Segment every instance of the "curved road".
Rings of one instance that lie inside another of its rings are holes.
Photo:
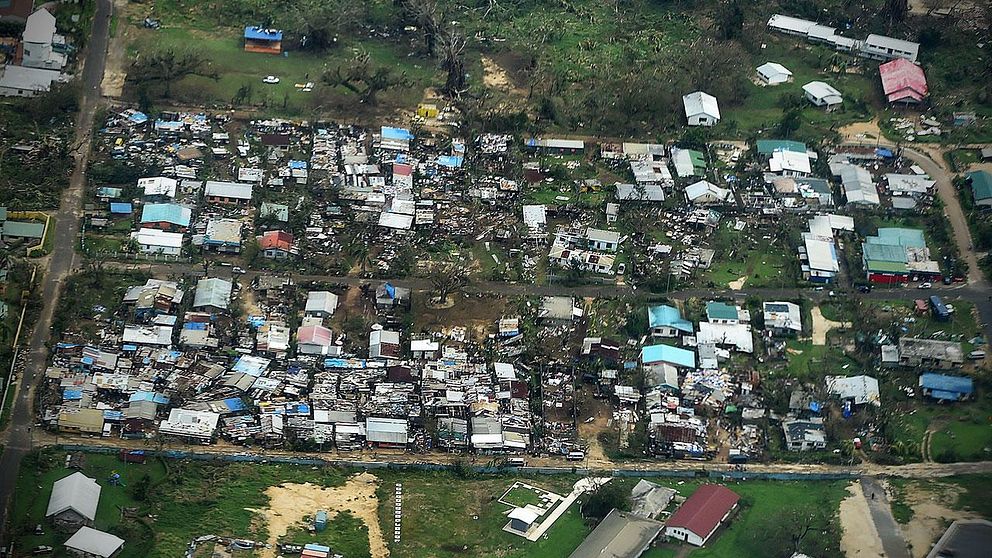
[[[39,319],[32,327],[25,367],[14,399],[10,426],[3,441],[3,452],[0,458],[0,549],[6,545],[7,511],[11,504],[21,459],[32,448],[32,432],[33,418],[32,399],[36,382],[44,373],[47,363],[46,343],[50,335],[51,323],[62,282],[75,266],[75,248],[82,212],[82,202],[95,113],[101,98],[99,87],[102,79],[109,35],[109,28],[112,5],[110,0],[97,0],[96,8],[82,73],[82,89],[79,110],[75,124],[76,163],[68,187],[63,194],[56,220],[54,247],[42,285],[43,310]]]

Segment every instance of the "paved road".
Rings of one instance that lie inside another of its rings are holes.
[[[860,480],[861,488],[867,501],[873,522],[881,540],[887,558],[911,558],[911,556],[900,528],[893,516],[890,504],[884,488],[877,478],[863,477]]]
[[[54,247],[42,285],[42,298],[44,305],[40,318],[34,325],[28,343],[28,352],[25,368],[15,396],[10,425],[3,443],[3,452],[0,458],[0,548],[5,544],[7,508],[11,503],[20,462],[32,446],[33,400],[34,386],[46,368],[48,355],[45,345],[49,338],[51,323],[62,282],[75,265],[75,248],[82,210],[82,203],[94,117],[100,98],[99,85],[102,79],[108,38],[111,9],[111,0],[98,0],[82,74],[83,87],[77,119],[75,123],[76,163],[69,185],[62,197],[60,208],[56,216]]]

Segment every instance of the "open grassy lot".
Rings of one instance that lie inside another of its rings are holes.
[[[130,22],[135,39],[127,46],[130,58],[171,49],[181,52],[191,50],[207,60],[209,71],[218,74],[218,80],[195,75],[182,78],[172,85],[171,99],[183,103],[231,105],[242,86],[250,86],[251,92],[240,102],[271,114],[306,117],[314,111],[332,111],[346,107],[359,114],[373,109],[361,105],[356,94],[343,88],[334,88],[322,85],[321,78],[325,71],[339,67],[348,68],[357,52],[366,53],[376,65],[390,68],[408,79],[407,84],[385,92],[378,98],[385,107],[415,107],[422,97],[424,88],[431,84],[437,67],[433,60],[410,59],[411,47],[391,39],[344,35],[334,48],[323,53],[313,53],[296,50],[285,52],[283,56],[245,52],[243,46],[244,26],[259,23],[254,21],[232,21],[224,16],[224,2],[194,2],[187,0],[158,1],[149,14],[162,20],[162,28],[157,30],[140,28],[141,17],[134,16]],[[280,77],[278,84],[264,84],[261,79],[269,75]],[[303,92],[298,86],[312,81],[316,86],[312,92]]]
[[[773,231],[765,229],[737,231],[732,227],[733,222],[723,222],[709,239],[710,247],[716,251],[711,268],[702,273],[697,283],[723,288],[744,278],[744,288],[776,287],[781,288],[790,287],[796,285],[796,275],[793,269],[793,257],[788,247],[784,245],[784,241],[777,240]]]
[[[182,555],[191,538],[207,534],[262,539],[266,536],[264,523],[259,523],[251,509],[261,509],[267,506],[266,488],[284,482],[309,482],[322,486],[337,486],[345,480],[346,473],[334,469],[258,464],[214,464],[195,462],[151,460],[143,465],[121,463],[114,455],[85,454],[82,472],[94,479],[103,487],[97,514],[96,528],[111,531],[126,540],[123,557],[173,558]],[[56,533],[44,517],[53,482],[73,472],[64,467],[65,452],[48,451],[30,455],[22,466],[13,506],[13,525],[17,548],[22,550],[41,544],[55,545],[64,542],[71,533]],[[354,549],[359,547],[353,542],[364,526],[357,526],[345,516],[331,525],[325,538]],[[110,486],[106,479],[115,471],[121,474],[123,486]],[[145,474],[150,478],[145,498],[137,488]],[[45,536],[33,536],[34,526],[39,523],[45,526]],[[121,508],[135,508],[135,513],[122,515]]]
[[[857,361],[845,355],[840,349],[826,345],[814,345],[810,342],[803,342],[796,340],[788,340],[787,345],[787,376],[805,381],[813,381],[817,383],[826,375],[851,375],[857,368]]]
[[[391,546],[391,555],[397,557],[500,556],[526,558],[567,557],[593,527],[582,520],[575,505],[558,521],[545,538],[533,543],[502,531],[507,507],[495,501],[512,482],[512,478],[487,476],[465,479],[448,474],[402,473],[384,473],[380,502],[387,502],[394,482],[403,482],[405,508],[421,510],[417,515],[404,516],[402,544]],[[742,496],[741,508],[727,529],[704,549],[694,550],[693,556],[717,557],[766,556],[766,540],[771,521],[781,521],[780,513],[802,510],[822,518],[824,530],[808,541],[807,552],[836,550],[839,544],[839,529],[836,512],[845,492],[843,482],[762,482],[731,483],[730,488]],[[575,479],[551,476],[528,479],[524,482],[564,494]],[[682,481],[660,478],[650,481],[677,489],[682,496],[689,496],[701,483],[695,480]],[[674,545],[661,545],[646,554],[654,558],[674,556]],[[379,514],[383,521],[392,521],[392,507],[382,504]],[[640,479],[613,479],[630,489]]]
[[[383,481],[379,490],[380,506],[380,521],[385,525],[392,525],[393,511],[391,496],[395,482],[403,483],[403,509],[418,511],[404,515],[402,522],[402,541],[398,544],[390,543],[391,556],[395,558],[431,558],[498,555],[509,558],[565,558],[575,549],[592,527],[585,524],[575,504],[562,516],[542,539],[534,543],[501,530],[508,521],[504,515],[511,508],[497,501],[516,479],[561,494],[569,493],[577,477],[559,477],[555,476],[526,478],[503,476],[485,476],[462,478],[450,473],[401,473],[387,472],[380,475]]]

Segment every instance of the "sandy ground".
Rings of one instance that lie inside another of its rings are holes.
[[[824,318],[818,306],[813,308],[811,312],[812,316],[812,341],[814,345],[825,345],[827,333],[830,329],[839,328],[847,328],[851,327],[851,322],[841,322],[831,321]]]
[[[868,505],[860,486],[856,481],[848,486],[849,497],[842,501],[840,507],[840,520],[842,529],[841,548],[843,554],[848,558],[873,557],[884,556],[884,553],[881,540],[875,528]]]
[[[128,22],[129,18],[128,0],[114,0],[113,10],[117,21],[115,31],[115,35],[110,38],[103,79],[101,83],[101,91],[104,96],[113,97],[118,97],[122,95],[126,74],[127,65],[126,44],[132,40],[133,30]]]
[[[513,84],[506,70],[500,66],[492,59],[482,55],[481,60],[484,72],[483,78],[484,86],[508,91],[514,88]]]
[[[850,141],[867,141],[882,137],[882,134],[876,119],[869,122],[856,122],[842,127],[838,130],[842,137]]]
[[[921,558],[927,555],[932,545],[944,531],[947,524],[958,519],[972,519],[978,516],[961,511],[953,510],[949,507],[959,496],[961,489],[955,485],[945,484],[937,484],[926,487],[918,483],[911,483],[906,488],[905,501],[913,510],[913,518],[901,528],[907,541],[911,546],[911,553],[914,558]]]
[[[586,451],[586,456],[590,464],[595,464],[610,463],[599,440],[599,433],[606,431],[612,431],[609,422],[611,415],[610,409],[602,406],[600,400],[592,400],[594,408],[594,412],[595,420],[591,422],[580,421],[578,425],[578,430],[579,438],[588,444]]]
[[[310,483],[300,484],[286,484],[270,487],[265,491],[270,500],[269,507],[264,510],[253,510],[265,519],[269,533],[268,542],[270,546],[262,552],[262,558],[277,558],[276,542],[292,528],[300,523],[306,515],[311,515],[317,510],[326,510],[330,519],[342,511],[348,511],[363,521],[368,528],[371,553],[372,558],[388,558],[389,552],[384,540],[378,517],[376,491],[379,479],[367,471],[353,476],[342,486],[323,489]]]
[[[742,290],[748,278],[747,276],[742,276],[736,280],[728,283],[728,287],[732,290]]]

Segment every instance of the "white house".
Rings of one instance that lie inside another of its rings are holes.
[[[803,90],[806,98],[816,106],[825,107],[830,110],[842,104],[843,100],[841,93],[831,86],[823,82],[817,81],[813,81],[803,86]]]
[[[620,233],[615,231],[610,231],[589,227],[586,231],[586,236],[588,243],[589,249],[594,250],[610,252],[617,252],[620,240]]]
[[[33,97],[50,90],[53,83],[69,78],[58,71],[11,65],[0,67],[0,96]]]
[[[701,180],[686,187],[685,192],[686,199],[689,203],[698,204],[723,203],[731,199],[732,196],[730,190],[719,187],[705,180]]]
[[[773,86],[791,81],[793,76],[792,72],[780,64],[773,62],[768,62],[756,68],[757,74],[762,83]]]
[[[903,58],[916,63],[920,44],[913,42],[880,35],[870,34],[863,43],[861,51],[862,55],[866,57],[882,60],[889,60],[897,58]]]
[[[784,176],[795,177],[805,177],[810,175],[812,171],[808,152],[799,152],[782,149],[778,149],[773,152],[769,159],[769,170],[773,173]]]
[[[167,232],[156,229],[146,228],[141,228],[140,230],[131,233],[131,238],[136,241],[142,253],[150,253],[168,255],[179,255],[181,252],[184,234]]]
[[[22,36],[23,48],[23,58],[22,65],[26,67],[54,70],[60,70],[66,65],[66,55],[52,48],[56,44],[64,45],[64,38],[58,35],[56,31],[56,18],[46,9],[39,9],[28,17],[25,26]]]
[[[175,198],[177,191],[178,182],[174,179],[166,177],[150,177],[146,178],[142,178],[137,181],[137,188],[142,189],[145,197],[152,197]]]
[[[328,291],[309,291],[305,307],[305,315],[323,318],[327,318],[332,316],[338,304],[338,296]]]
[[[717,99],[713,96],[701,91],[697,91],[683,96],[683,101],[686,117],[690,126],[712,126],[718,123],[721,117],[718,105]]]

